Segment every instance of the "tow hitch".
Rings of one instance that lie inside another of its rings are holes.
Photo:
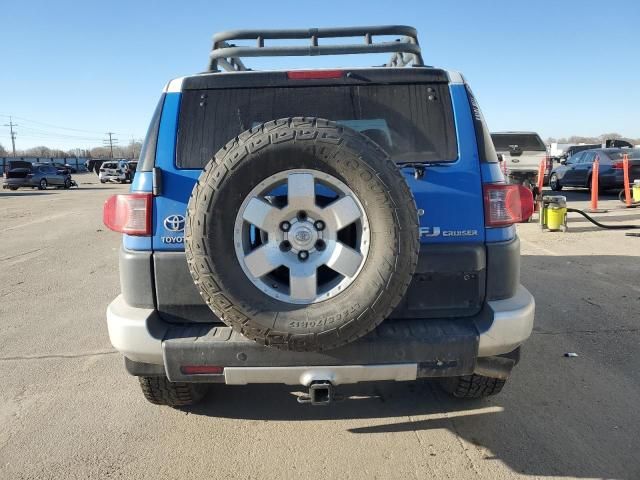
[[[336,394],[333,385],[328,381],[315,381],[310,384],[308,394],[304,394],[298,397],[297,401],[302,404],[321,405],[328,405],[333,401],[343,400],[342,396]]]

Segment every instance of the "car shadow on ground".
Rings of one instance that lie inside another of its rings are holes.
[[[640,478],[640,465],[635,461],[640,414],[633,408],[638,379],[632,354],[637,332],[625,323],[626,313],[638,312],[637,272],[640,267],[640,256],[609,255],[553,256],[524,255],[522,260],[524,282],[538,300],[536,323],[533,334],[525,346],[522,360],[501,395],[477,400],[453,399],[440,390],[436,381],[365,383],[337,388],[349,399],[323,408],[297,404],[296,398],[305,388],[297,386],[271,385],[228,386],[213,384],[203,404],[186,409],[190,414],[216,418],[258,421],[294,422],[331,422],[353,435],[384,435],[385,441],[393,442],[396,434],[414,433],[424,449],[443,438],[435,431],[447,430],[460,439],[460,448],[476,462],[501,461],[514,472],[529,475],[578,478]],[[563,302],[549,303],[552,293],[567,283],[567,278],[581,278],[580,288],[567,288]],[[578,358],[563,358],[566,351],[580,351]],[[603,325],[603,315],[612,320]]]
[[[32,196],[47,195],[59,193],[55,191],[38,191],[40,190],[32,191],[22,191],[18,190],[16,191],[4,191],[0,192],[0,197],[28,196]]]
[[[567,442],[563,439],[554,444],[554,434],[546,435],[537,430],[529,431],[522,426],[536,421],[536,417],[543,413],[546,417],[554,407],[552,399],[540,412],[540,406],[532,403],[531,408],[523,411],[513,392],[509,393],[508,388],[499,396],[486,399],[472,400],[453,399],[441,391],[434,380],[420,382],[363,384],[339,388],[340,392],[347,396],[347,400],[320,407],[297,404],[296,397],[303,388],[273,385],[227,386],[213,384],[204,403],[184,410],[192,414],[219,418],[267,421],[305,422],[344,421],[346,430],[353,435],[385,435],[389,441],[394,441],[391,435],[414,432],[423,444],[437,441],[437,434],[431,441],[429,432],[445,429],[467,442],[460,447],[466,450],[476,448],[481,462],[499,460],[518,473],[545,476],[563,476],[581,478],[629,478],[629,466],[613,462],[594,465],[578,461],[584,453],[584,441]],[[580,435],[599,436],[587,427]],[[537,384],[536,388],[546,388]]]

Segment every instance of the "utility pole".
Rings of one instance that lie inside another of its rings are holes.
[[[132,134],[131,136],[131,152],[132,150],[131,156],[131,160],[135,160],[136,156],[136,152],[134,136]]]
[[[10,127],[10,133],[12,144],[12,149],[14,159],[16,157],[15,140],[16,136],[16,132],[14,132],[13,127],[18,126],[18,125],[12,122],[12,118],[10,115],[10,120],[9,124],[5,124],[4,126],[6,126]]]
[[[106,134],[110,138],[104,140],[103,144],[106,146],[109,146],[110,150],[110,158],[113,159],[113,145],[119,143],[117,139],[113,137],[114,133],[115,132],[107,132]]]

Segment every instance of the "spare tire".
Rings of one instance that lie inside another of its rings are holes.
[[[189,270],[204,300],[220,319],[235,330],[261,344],[295,351],[320,351],[344,345],[366,334],[386,318],[403,297],[412,278],[417,261],[419,241],[415,201],[401,172],[380,147],[360,133],[327,120],[312,118],[286,118],[265,123],[242,133],[219,151],[202,172],[193,190],[188,206],[185,236],[185,247]]]

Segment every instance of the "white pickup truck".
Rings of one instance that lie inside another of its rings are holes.
[[[493,132],[491,136],[496,152],[501,156],[503,168],[505,175],[508,179],[509,183],[515,183],[520,184],[532,189],[537,185],[538,179],[538,173],[541,160],[546,159],[545,178],[550,171],[550,160],[548,155],[546,146],[537,133],[533,132]]]

